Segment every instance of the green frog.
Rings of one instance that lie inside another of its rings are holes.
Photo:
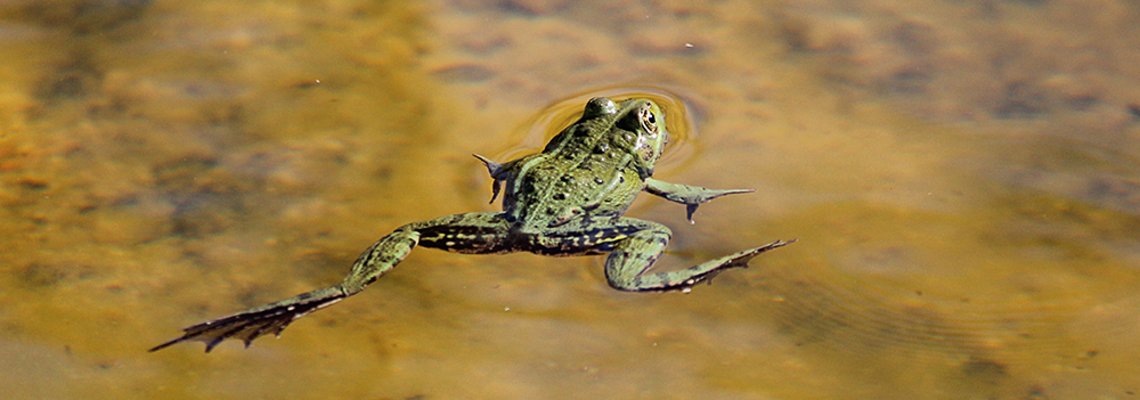
[[[608,254],[604,269],[609,286],[622,291],[684,291],[728,268],[743,267],[756,255],[795,242],[777,241],[710,260],[682,270],[650,273],[649,269],[662,254],[672,235],[670,229],[659,223],[622,216],[641,190],[686,206],[688,222],[699,205],[725,195],[752,192],[751,188],[719,190],[652,179],[654,167],[670,138],[662,109],[650,99],[634,98],[618,102],[601,96],[587,101],[581,118],[552,138],[541,152],[501,164],[475,154],[486,167],[492,179],[492,203],[502,192],[502,211],[461,213],[404,225],[377,241],[357,258],[347,276],[338,284],[185,328],[182,336],[151,348],[153,352],[184,341],[204,341],[207,353],[227,338],[241,339],[247,348],[255,338],[268,334],[279,335],[293,320],[357,294],[395,267],[416,245],[467,254],[491,254],[524,251],[542,255],[563,256]]]

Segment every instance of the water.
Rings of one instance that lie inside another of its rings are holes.
[[[0,382],[10,398],[642,398],[783,399],[840,398],[913,399],[1133,398],[1140,389],[1136,364],[1140,273],[1140,94],[1134,3],[1108,1],[1093,8],[1067,1],[954,4],[939,2],[724,2],[708,5],[667,2],[435,2],[341,2],[60,2],[56,8],[20,1],[0,4],[0,203],[0,269]],[[149,354],[144,350],[177,335],[181,327],[336,282],[364,247],[400,224],[461,211],[491,210],[488,178],[472,152],[503,160],[534,149],[595,95],[653,95],[667,104],[674,139],[656,177],[681,183],[759,189],[702,206],[689,226],[681,206],[644,195],[629,214],[669,225],[676,234],[661,268],[676,268],[776,239],[800,240],[687,293],[629,294],[606,287],[599,257],[546,258],[525,254],[474,257],[419,249],[375,286],[347,301],[297,321],[277,340],[261,338],[249,350],[229,341],[207,356],[196,342]]]

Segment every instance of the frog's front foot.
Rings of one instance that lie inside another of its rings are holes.
[[[651,178],[646,180],[645,190],[650,193],[664,198],[670,201],[686,205],[686,218],[690,223],[694,223],[692,217],[699,205],[726,195],[747,193],[754,192],[754,189],[713,189],[697,186],[673,183],[663,181]]]
[[[736,194],[750,193],[755,191],[755,189],[726,189],[722,190],[718,189],[706,189],[698,193],[700,194],[690,202],[685,202],[686,206],[686,217],[690,224],[694,224],[695,222],[692,217],[699,205],[725,195]]]

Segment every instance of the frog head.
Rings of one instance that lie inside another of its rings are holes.
[[[669,133],[666,126],[663,110],[652,100],[640,98],[623,101],[620,109],[624,111],[624,115],[620,115],[615,125],[623,130],[634,134],[634,139],[631,144],[631,153],[636,157],[633,161],[643,179],[652,176],[655,164],[662,154],[669,139]]]
[[[587,102],[582,117],[577,126],[583,128],[579,131],[586,135],[599,135],[608,139],[605,148],[612,144],[625,154],[632,155],[631,163],[643,180],[653,174],[654,166],[661,155],[668,141],[669,135],[665,123],[663,110],[652,100],[644,98],[633,98],[616,103],[607,97],[596,97]],[[549,142],[545,151],[556,148],[564,141],[556,138]],[[566,131],[572,131],[573,126]]]

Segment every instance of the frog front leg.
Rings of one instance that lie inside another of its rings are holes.
[[[681,270],[648,274],[646,272],[662,254],[671,237],[671,231],[666,226],[653,222],[627,218],[621,218],[616,225],[624,227],[633,227],[637,229],[621,229],[628,232],[622,240],[612,243],[612,251],[606,260],[605,273],[610,286],[620,290],[631,291],[655,291],[682,290],[709,279],[725,269],[737,267],[746,267],[750,260],[761,253],[789,244],[795,241],[776,241],[763,246],[744,250],[718,258]]]
[[[336,303],[359,292],[395,267],[401,261],[418,245],[463,253],[498,253],[507,251],[508,226],[499,213],[467,213],[447,216],[427,221],[405,225],[379,240],[360,255],[354,263],[349,273],[340,284],[305,293],[283,300],[257,307],[236,314],[184,328],[184,335],[149,349],[153,352],[183,341],[200,341],[206,343],[206,353],[210,351],[228,337],[242,340],[247,348],[256,337],[271,333],[278,336],[293,321],[312,312]]]
[[[647,178],[645,191],[674,202],[686,205],[687,219],[690,223],[694,223],[692,217],[699,205],[725,195],[754,192],[754,189],[713,189],[697,186],[666,182],[652,178]]]

